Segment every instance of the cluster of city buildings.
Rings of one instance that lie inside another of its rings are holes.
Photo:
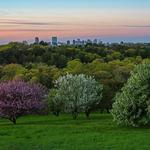
[[[92,39],[83,40],[79,39],[71,41],[69,40],[66,41],[68,42],[59,42],[57,37],[52,37],[51,40],[52,41],[47,44],[54,46],[65,45],[82,45],[80,46],[87,44],[100,44],[103,42],[97,39],[91,40]],[[39,37],[35,37],[35,44],[39,44],[40,42]]]

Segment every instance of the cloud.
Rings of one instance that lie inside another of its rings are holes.
[[[68,30],[54,29],[2,29],[4,30],[0,30],[0,32],[53,32],[51,31],[55,32],[56,30],[56,32],[65,31],[70,31]]]
[[[123,27],[136,28],[150,28],[150,25],[123,25]]]
[[[19,20],[9,20],[11,19],[8,20],[0,19],[0,24],[3,25],[7,25],[5,24],[10,25],[27,25],[42,26],[48,26],[53,25],[57,26],[62,25],[66,25],[69,23],[61,22],[45,22],[33,21]]]
[[[5,10],[0,10],[0,15],[2,16],[6,16],[10,15],[10,12]]]

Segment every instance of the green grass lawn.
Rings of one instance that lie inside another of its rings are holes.
[[[76,120],[72,120],[71,116],[67,115],[63,115],[59,117],[51,116],[29,116],[23,117],[17,120],[17,125],[12,125],[9,121],[0,119],[0,150],[150,150],[150,128],[136,128],[118,127],[114,122],[113,124],[111,115],[103,114],[93,114],[90,120],[88,120],[82,115]]]

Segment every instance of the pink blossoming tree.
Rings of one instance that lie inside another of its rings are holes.
[[[16,124],[16,120],[17,118],[27,114],[30,114],[35,113],[43,109],[44,105],[44,100],[47,93],[47,91],[42,85],[38,85],[21,81],[10,81],[6,82],[0,83],[0,117],[7,119],[8,119],[14,123],[15,124]]]

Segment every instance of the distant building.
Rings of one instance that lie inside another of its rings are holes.
[[[48,42],[48,45],[51,46],[51,42]]]
[[[85,45],[85,41],[83,39],[81,42],[82,47],[83,46]]]
[[[67,42],[67,45],[70,45],[71,43],[69,39]]]
[[[85,42],[88,44],[92,44],[92,40],[89,39]]]
[[[124,42],[122,41],[121,40],[120,45],[124,45]]]
[[[37,37],[35,37],[35,44],[39,44],[39,38]]]
[[[28,42],[26,41],[21,42],[26,45],[28,45]]]
[[[96,39],[94,39],[93,42],[93,44],[98,44],[98,40]]]
[[[58,45],[58,41],[57,37],[52,37],[52,44],[53,46],[57,46]]]
[[[73,40],[73,45],[76,45],[76,40]]]
[[[98,44],[103,44],[103,42],[104,41],[100,40],[99,39]]]
[[[62,42],[58,42],[57,45],[58,46],[66,45],[66,43]]]
[[[79,39],[77,39],[77,45],[80,45],[81,44],[81,40]]]

